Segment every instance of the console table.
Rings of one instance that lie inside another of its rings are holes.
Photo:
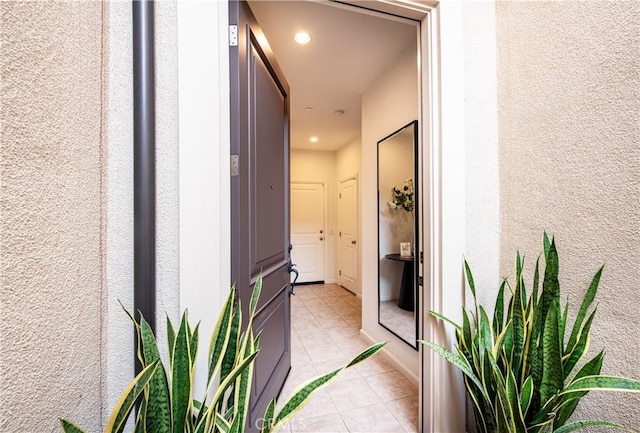
[[[401,262],[403,263],[403,269],[399,295],[397,304],[399,308],[408,311],[414,311],[414,301],[415,297],[414,288],[414,256],[402,256],[399,254],[388,254],[384,256],[391,260]]]

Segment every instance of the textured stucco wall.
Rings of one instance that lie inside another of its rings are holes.
[[[606,347],[604,373],[640,378],[640,329],[637,325],[640,299],[640,67],[640,3],[636,1],[498,2],[497,9],[501,242],[501,275],[511,276],[516,248],[526,255],[531,268],[542,248],[542,233],[545,229],[556,236],[560,257],[560,274],[563,297],[569,296],[573,316],[592,277],[602,263],[606,263],[598,297],[599,307],[592,329],[591,354]],[[576,419],[599,418],[620,422],[636,429],[640,428],[640,395],[593,393],[584,399]]]
[[[101,288],[103,283],[101,173],[103,164],[101,143],[102,123],[102,5],[97,2],[0,2],[0,83],[2,94],[0,113],[2,145],[0,149],[1,190],[0,203],[0,316],[0,432],[40,432],[59,431],[58,417],[69,416],[90,430],[99,431],[101,415]]]

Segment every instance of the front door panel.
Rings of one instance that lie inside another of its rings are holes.
[[[231,235],[232,255],[232,278],[236,285],[245,317],[252,289],[259,274],[263,274],[263,286],[254,323],[254,333],[261,333],[260,351],[255,363],[253,385],[246,432],[258,431],[268,401],[280,392],[291,366],[290,346],[289,251],[289,95],[288,86],[276,63],[256,21],[246,2],[230,1],[230,24],[238,25],[238,47],[230,47],[231,79],[231,154],[238,157],[238,170],[231,180],[232,231]]]

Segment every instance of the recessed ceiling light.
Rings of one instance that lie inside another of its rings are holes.
[[[313,111],[313,107],[309,106],[308,106],[303,109],[308,112],[309,112]]]
[[[335,117],[342,117],[345,113],[346,112],[342,109],[338,109],[333,112],[333,113]]]
[[[311,41],[311,37],[308,33],[304,32],[299,32],[295,34],[294,39],[296,43],[303,45],[308,43]]]
[[[309,141],[314,143],[318,142],[318,138],[319,137],[313,136],[311,137],[310,137]]]

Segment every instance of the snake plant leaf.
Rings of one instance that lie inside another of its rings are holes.
[[[164,367],[161,362],[159,352],[153,332],[147,321],[141,315],[140,324],[141,336],[144,360],[143,365],[147,365],[158,360],[159,364],[155,374],[149,383],[147,407],[146,427],[148,432],[167,433],[171,432],[171,421],[170,394],[167,377]]]
[[[558,331],[558,326],[559,322],[558,318],[559,314],[555,303],[552,302],[545,322],[543,334],[543,345],[542,349],[543,355],[543,361],[542,382],[540,388],[540,393],[541,403],[547,401],[553,397],[557,392],[563,388],[563,380],[562,351]],[[552,255],[553,247],[549,254]]]
[[[484,387],[478,377],[474,373],[468,362],[465,358],[454,353],[443,347],[431,342],[422,340],[417,340],[422,344],[428,347],[436,353],[455,366],[463,373],[477,386],[479,390],[484,391]],[[491,399],[483,392],[483,396],[488,402]]]
[[[591,333],[590,331],[591,325],[595,316],[596,310],[594,310],[586,321],[577,341],[570,352],[566,356],[566,360],[564,360],[564,376],[568,377],[576,365],[584,356],[587,352],[589,348],[591,337]]]
[[[71,422],[64,419],[60,419],[60,421],[62,428],[65,433],[86,433],[81,428]]]
[[[173,352],[171,354],[171,411],[172,428],[173,433],[182,433],[186,430],[185,426],[191,405],[191,386],[192,382],[191,355],[188,316],[186,312],[182,316],[181,323],[176,336]]]
[[[259,298],[261,293],[263,280],[261,272],[257,278],[253,288],[252,295],[250,301],[249,310],[250,318],[253,318],[257,307]]]
[[[229,433],[231,430],[231,425],[221,414],[217,413],[215,415],[215,426],[218,431],[222,433]]]
[[[458,339],[461,348],[466,357],[470,356],[473,351],[473,340],[472,336],[470,320],[466,309],[462,309],[463,319],[463,323],[462,328],[461,335]]]
[[[504,293],[506,282],[504,279],[500,286],[497,296],[494,308],[493,324],[493,328],[496,333],[499,334],[501,333],[504,325]]]
[[[238,433],[242,433],[245,425],[248,413],[250,397],[250,386],[252,382],[254,369],[253,370],[253,362],[242,372],[236,380],[234,402],[234,409],[238,409],[235,413],[234,422],[231,431],[235,433],[234,430]],[[247,341],[244,350],[243,356],[247,357],[254,353],[258,353],[259,340],[254,337],[252,328],[248,328],[247,333]]]
[[[537,305],[539,300],[538,298],[539,288],[539,279],[540,273],[539,268],[539,264],[540,256],[537,257],[534,272],[532,292],[530,304],[531,308]]]
[[[348,363],[343,367],[323,375],[311,379],[296,388],[284,403],[282,407],[276,416],[275,421],[270,431],[273,431],[282,425],[304,407],[314,392],[327,385],[343,371],[356,365],[376,354],[386,345],[386,342],[382,342],[373,345],[358,354]]]
[[[570,423],[560,427],[554,430],[553,433],[569,433],[575,431],[581,430],[590,427],[606,427],[618,429],[623,430],[628,432],[637,433],[635,430],[626,427],[619,424],[604,421],[594,420],[587,420],[583,421],[578,421]]]
[[[577,379],[572,382],[560,392],[561,395],[578,392],[598,390],[609,391],[640,392],[640,380],[612,376],[597,375],[593,376],[588,376]]]
[[[533,381],[531,376],[528,376],[522,385],[521,392],[520,396],[521,402],[520,402],[523,414],[526,416],[530,406],[533,395]]]
[[[565,341],[565,330],[567,321],[568,313],[568,309],[569,305],[568,301],[568,297],[567,296],[567,301],[564,308],[561,317],[560,315],[559,331],[560,341],[563,342]],[[565,353],[567,352],[562,352]]]
[[[219,368],[222,361],[222,357],[226,352],[226,347],[229,342],[232,321],[231,318],[234,312],[235,294],[235,288],[232,288],[214,327],[209,344],[209,350],[208,357],[209,361],[208,370],[208,382],[210,382]]]
[[[594,276],[584,297],[574,323],[571,334],[566,346],[567,352],[571,352],[574,346],[577,342],[580,331],[588,310],[595,298],[604,267],[604,265],[602,265]]]
[[[105,429],[105,433],[121,433],[124,429],[126,422],[135,402],[150,381],[155,375],[156,371],[159,366],[159,361],[157,360],[143,369],[126,388],[116,404],[107,422]]]
[[[263,419],[263,423],[261,427],[261,433],[269,433],[275,421],[275,415],[276,401],[275,399],[271,399],[265,411]]]
[[[200,322],[198,322],[192,331],[190,326],[187,328],[189,332],[190,361],[192,370],[195,366],[199,345],[199,336]]]
[[[172,353],[173,351],[175,340],[175,329],[168,315],[166,315],[166,329],[167,335],[168,353]]]
[[[483,307],[479,307],[480,315],[480,319],[478,325],[479,327],[477,331],[480,335],[480,344],[479,349],[483,351],[486,350],[491,351],[494,345],[492,329],[486,312]]]
[[[299,386],[288,399],[276,416],[276,420],[272,428],[275,429],[286,422],[288,420],[300,409],[306,404],[311,397],[312,392],[327,384],[339,374],[343,370],[340,368],[318,377],[313,378]]]
[[[349,368],[354,366],[360,363],[374,355],[380,351],[388,342],[381,342],[373,345],[363,351],[354,357],[344,368]]]
[[[472,273],[468,263],[466,259],[465,258],[464,263],[465,273],[468,284],[473,297],[475,307],[475,317],[477,321],[478,319],[478,306],[475,288],[475,285]]]
[[[220,378],[226,378],[233,369],[235,363],[239,345],[241,320],[242,316],[240,303],[234,310],[231,319],[230,327],[228,330],[228,343],[224,354],[222,358],[220,369]]]
[[[520,267],[517,278],[517,281],[512,300],[513,302],[510,319],[512,323],[513,333],[513,349],[511,359],[511,368],[516,376],[520,376],[520,371],[521,359],[525,342],[525,309],[523,306],[523,300],[521,288],[523,283],[522,278],[522,271]],[[519,261],[519,254],[518,256],[518,263]]]
[[[543,236],[543,246],[545,257],[545,261],[547,257],[548,257],[551,246],[548,235],[547,235],[546,231],[544,231]]]
[[[509,321],[500,334],[496,336],[494,345],[493,349],[492,354],[497,360],[499,354],[503,352],[502,351],[503,343],[507,334],[510,330],[511,326],[511,321]]]
[[[139,405],[133,432],[136,433],[146,433],[146,422],[147,400],[142,398]]]
[[[557,420],[556,421],[558,426],[564,425],[576,409],[581,397],[587,394],[587,390],[583,392],[571,394],[571,398],[564,400],[561,406],[558,410]],[[602,350],[593,358],[581,367],[572,380],[576,380],[582,377],[600,375],[604,357],[604,350]]]
[[[445,316],[439,313],[434,311],[430,311],[430,314],[435,317],[448,323],[454,327],[457,331],[461,331],[461,326],[456,323],[452,320]]]
[[[238,363],[233,369],[220,383],[212,399],[212,402],[218,402],[227,390],[234,382],[237,377],[245,370],[250,367],[251,364],[255,358],[258,354],[258,351],[255,351],[248,356],[240,359]]]
[[[559,260],[554,238],[552,240],[546,257],[545,272],[543,282],[542,302],[543,318],[545,322],[552,304],[558,309],[560,305],[560,288],[558,276],[559,272]]]

